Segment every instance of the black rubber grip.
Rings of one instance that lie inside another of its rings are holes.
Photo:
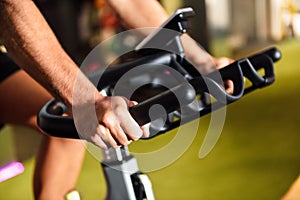
[[[150,119],[149,112],[150,108],[155,105],[159,105],[163,106],[166,112],[166,113],[170,113],[178,109],[191,103],[195,100],[196,96],[195,90],[194,89],[190,84],[186,83],[183,84],[175,87],[170,90],[168,90],[159,94],[140,103],[133,107],[129,108],[129,112],[139,125],[143,125],[161,117],[158,113],[153,113],[153,114]]]

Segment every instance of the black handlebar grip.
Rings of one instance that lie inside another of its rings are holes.
[[[272,59],[273,62],[276,62],[280,60],[282,56],[282,55],[281,51],[277,48],[276,47],[272,47],[270,48],[269,48],[254,55],[250,57],[249,56],[249,60],[255,60],[255,57],[263,55],[265,55]]]
[[[194,89],[190,84],[186,83],[184,83],[164,92],[161,93],[140,103],[135,106],[129,108],[129,112],[139,125],[143,125],[161,117],[159,113],[152,113],[151,118],[149,114],[149,112],[152,106],[157,105],[163,106],[166,112],[166,113],[170,113],[178,109],[182,106],[186,106],[194,101],[196,97],[196,93]]]
[[[42,131],[43,132],[48,135],[57,137],[68,138],[78,139],[80,138],[77,132],[75,127],[73,118],[70,116],[63,116],[64,113],[67,112],[67,108],[63,103],[59,102],[54,99],[52,99],[46,104],[44,106],[40,111],[37,118],[39,127]]]
[[[275,47],[271,48],[267,50],[264,52],[262,53],[269,56],[273,61],[274,62],[276,62],[280,60],[282,56],[282,54],[280,50]]]

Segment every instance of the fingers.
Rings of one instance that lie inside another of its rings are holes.
[[[93,143],[98,146],[104,149],[106,149],[109,147],[117,148],[118,147],[122,144],[123,145],[127,145],[131,142],[127,140],[125,133],[122,131],[120,131],[124,133],[124,135],[123,135],[119,137],[115,136],[111,133],[109,129],[104,126],[99,124],[96,129],[96,133],[94,139],[97,139]],[[120,141],[122,142],[117,142]]]
[[[104,142],[100,135],[102,134],[97,128],[96,130],[96,134],[92,135],[91,138],[90,142],[91,142],[97,146],[103,149],[107,149],[108,148],[106,144]]]
[[[145,125],[141,127],[140,126],[141,130],[141,131],[136,130],[138,131],[133,132],[131,132],[135,134],[131,134],[131,139],[133,139],[135,141],[141,137],[141,136],[148,137],[149,137],[150,133],[150,124],[147,124]],[[128,104],[129,108],[130,107],[134,106],[138,104],[136,101],[129,101]],[[131,115],[127,117],[129,117],[132,120],[134,121],[131,121],[137,125],[137,126],[134,126],[136,127],[139,125],[133,120],[135,119],[132,119]],[[134,127],[129,127],[129,129],[134,128]],[[126,127],[125,125],[125,129],[127,129]]]
[[[222,57],[218,58],[214,58],[214,61],[218,69],[222,68],[234,62],[234,60],[226,57]],[[232,94],[234,90],[234,85],[232,81],[230,80],[228,80],[224,82],[225,89],[227,93]]]
[[[134,141],[138,140],[141,136],[146,134],[137,123],[131,116],[128,110],[128,106],[132,106],[138,104],[128,100],[122,97],[106,97],[97,103],[96,110],[98,120],[98,124],[95,131],[93,136],[89,138],[94,144],[102,148],[114,147],[115,148],[121,145],[125,146],[130,144],[134,139]]]
[[[233,81],[229,80],[228,80],[224,82],[225,89],[227,93],[232,94],[234,91],[234,86]]]
[[[147,124],[141,127],[143,132],[143,135],[146,139],[147,138],[150,136],[150,123]]]
[[[141,128],[137,123],[132,117],[129,112],[120,112],[119,115],[120,113],[119,117],[124,120],[119,124],[124,131],[128,137],[130,139],[135,141],[139,139],[143,134],[143,132]],[[127,108],[132,106],[137,105],[137,102],[133,101],[127,101],[125,100],[127,104],[128,107]]]
[[[140,138],[141,136],[142,134],[142,136],[146,137],[146,138],[150,136],[150,123],[149,123],[145,125],[144,125],[141,127],[142,133],[140,136],[140,134],[137,134],[137,137]],[[136,101],[129,101],[128,104],[129,108],[130,107],[134,106],[138,104]],[[132,139],[136,141],[137,139]]]
[[[234,62],[234,60],[226,57],[222,57],[218,58],[214,58],[214,61],[218,69],[222,68]]]

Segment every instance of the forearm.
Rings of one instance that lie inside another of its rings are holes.
[[[72,110],[75,124],[80,124],[78,131],[83,138],[103,148],[106,147],[105,141],[113,147],[120,145],[128,145],[130,139],[137,140],[144,133],[128,112],[129,101],[121,97],[105,97],[100,94],[97,89],[84,75],[64,51],[60,45],[43,17],[32,1],[28,0],[0,0],[0,16],[2,29],[0,33],[0,39],[7,48],[9,53],[17,63],[21,67],[54,95],[68,105]],[[89,119],[87,124],[86,119]]]
[[[133,28],[154,27],[158,27],[162,24],[167,20],[169,16],[161,5],[157,0],[105,0],[115,12],[117,16],[119,16],[120,20],[125,24],[127,28]],[[199,47],[195,41],[187,34],[182,34],[182,42],[188,58],[193,58],[199,56],[199,54],[193,52],[199,52]]]
[[[106,0],[106,1],[109,5],[117,14],[121,21],[129,28],[157,27],[159,26],[168,18],[168,14],[166,12],[157,0]]]
[[[0,33],[1,40],[6,47],[9,53],[20,67],[21,67],[36,80],[51,92],[56,97],[64,101],[67,105],[72,105],[72,94],[75,81],[82,81],[82,91],[86,91],[94,88],[82,75],[79,80],[77,77],[80,70],[64,51],[41,14],[32,1],[26,0],[2,0],[1,3],[0,15],[2,31]],[[88,89],[83,87],[88,87]]]

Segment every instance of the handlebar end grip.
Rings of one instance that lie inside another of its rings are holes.
[[[276,47],[272,47],[263,52],[263,54],[264,54],[270,57],[274,63],[275,62],[276,62],[280,60],[282,56],[282,55],[281,51],[277,48]]]
[[[58,102],[54,99],[51,100],[39,111],[37,121],[40,131],[49,136],[59,137],[61,138],[80,139],[80,137],[75,127],[73,118],[69,116],[63,116],[61,115],[65,112],[66,108],[62,103]]]

